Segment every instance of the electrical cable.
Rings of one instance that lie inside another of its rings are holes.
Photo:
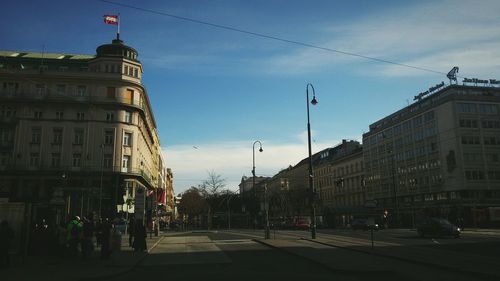
[[[309,48],[317,49],[321,50],[365,59],[369,60],[413,69],[442,75],[447,75],[447,72],[438,71],[427,68],[391,61],[386,59],[382,59],[356,53],[320,46],[305,42],[288,39],[272,35],[255,32],[231,26],[204,21],[182,16],[180,16],[164,12],[151,9],[143,8],[131,5],[108,0],[98,0],[98,1],[114,5],[154,14],[203,25],[210,26],[216,28],[249,35],[262,38],[293,44]]]

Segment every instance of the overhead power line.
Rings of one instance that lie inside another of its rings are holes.
[[[99,0],[99,1],[114,5],[128,8],[159,15],[208,26],[212,27],[250,35],[257,37],[273,40],[296,45],[326,51],[369,60],[418,70],[442,75],[446,75],[446,72],[438,71],[427,68],[416,66],[368,56],[351,52],[315,45],[311,43],[303,42],[284,38],[267,34],[260,33],[242,29],[236,27],[209,22],[186,17],[151,9],[144,8],[127,4],[106,0]]]

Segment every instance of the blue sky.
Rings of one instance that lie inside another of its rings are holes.
[[[103,24],[103,14],[121,14],[121,37],[125,43],[137,49],[144,68],[143,82],[148,90],[167,164],[174,172],[174,188],[177,193],[201,182],[212,170],[226,178],[228,187],[235,191],[242,175],[251,176],[252,162],[252,143],[257,139],[263,143],[264,152],[256,155],[257,174],[271,176],[289,165],[294,165],[307,155],[305,88],[309,82],[314,85],[319,104],[311,109],[311,124],[313,132],[313,152],[338,144],[343,139],[359,140],[370,124],[412,102],[413,96],[442,81],[448,82],[445,75],[392,65],[216,28],[96,0],[76,1],[7,1],[2,2],[3,15],[0,19],[0,49],[38,51],[73,53],[94,54],[97,46],[111,41],[115,35],[115,27]],[[500,79],[499,1],[358,1],[219,0],[138,1],[114,0],[119,3],[282,38],[434,70],[446,73],[454,66],[460,66],[459,76]]]

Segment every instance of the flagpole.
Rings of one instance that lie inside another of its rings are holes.
[[[120,40],[119,36],[120,32],[120,20],[121,22],[120,17],[120,13],[118,13],[118,18],[117,16],[118,21],[117,30],[117,39]]]

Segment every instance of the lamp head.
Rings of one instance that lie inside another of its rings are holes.
[[[319,102],[317,101],[315,96],[314,95],[312,101],[311,99],[311,104],[314,105],[315,105]]]
[[[263,152],[263,150],[261,146],[259,149],[259,152]]]

